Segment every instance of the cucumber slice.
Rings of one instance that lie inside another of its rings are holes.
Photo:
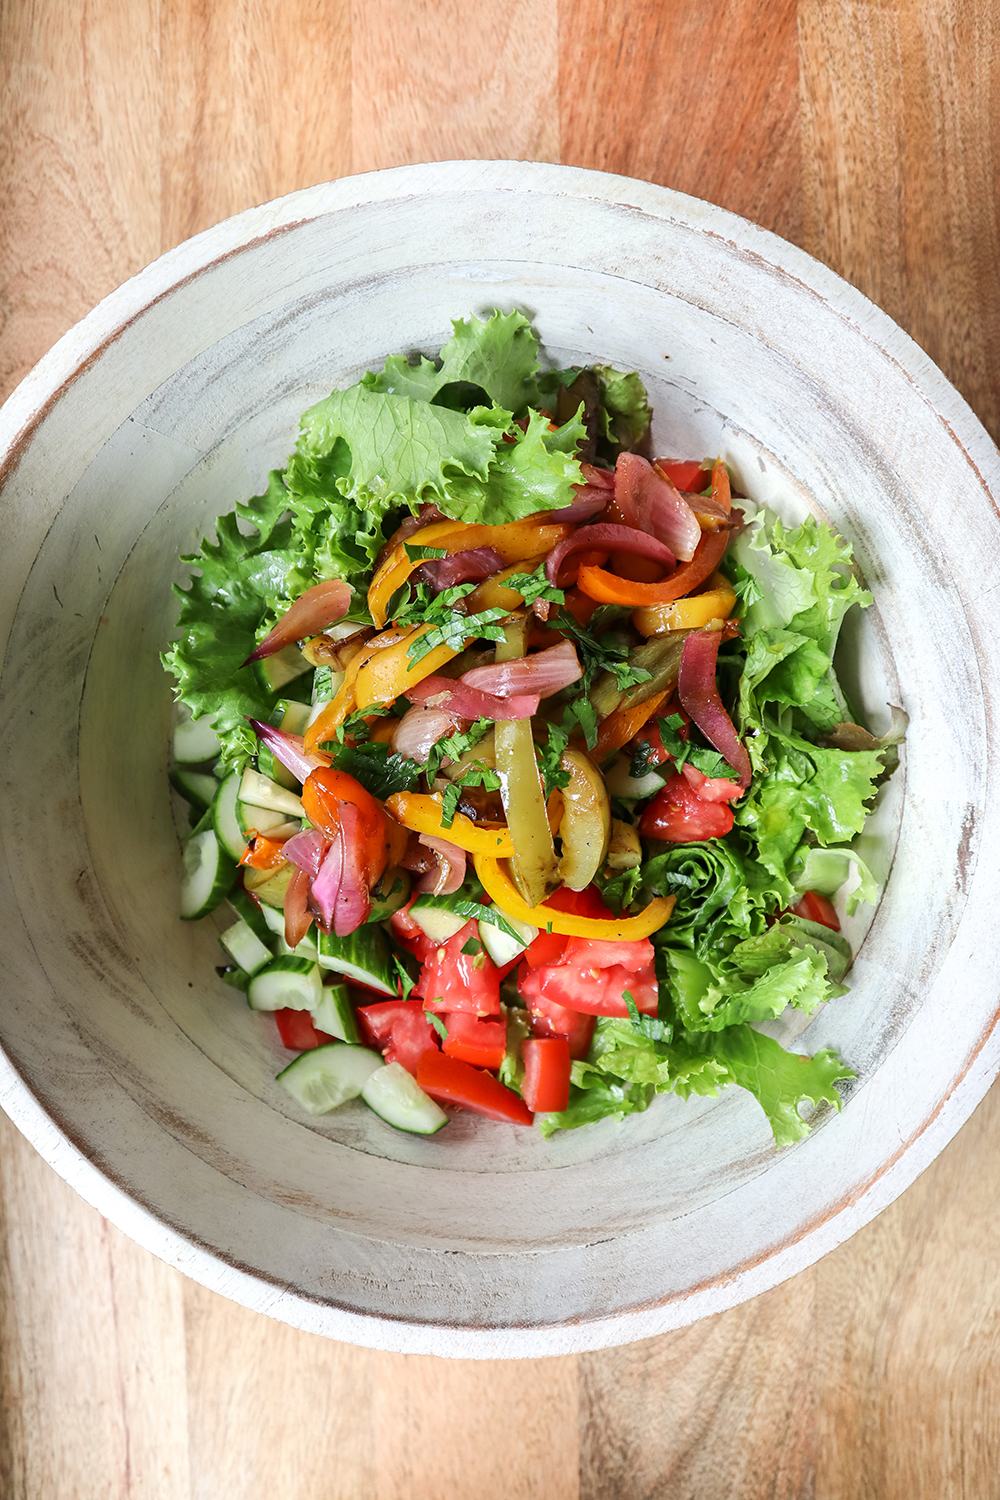
[[[322,999],[322,978],[319,966],[307,959],[294,956],[282,956],[274,959],[252,977],[247,993],[249,1006],[254,1010],[271,1011],[287,1008],[313,1011]]]
[[[238,815],[238,799],[240,787],[240,774],[234,771],[219,784],[212,806],[213,825],[220,844],[237,863],[245,851],[247,842]]]
[[[222,982],[245,993],[250,983],[250,975],[244,970],[237,966],[226,966],[224,967],[217,967],[216,972]]]
[[[260,941],[265,944],[271,944],[273,930],[265,917],[265,912],[270,912],[272,908],[262,908],[248,896],[243,888],[238,883],[229,894],[228,901],[236,916],[243,919]],[[279,930],[283,931],[283,914],[278,914]]]
[[[254,668],[267,693],[274,693],[296,678],[312,670],[312,664],[294,643],[279,651],[254,663]]]
[[[284,813],[287,817],[302,819],[304,815],[304,809],[300,798],[292,792],[251,768],[247,768],[244,772],[239,787],[239,800],[252,806],[257,806]]]
[[[173,740],[174,760],[181,764],[195,764],[214,759],[219,755],[222,745],[213,728],[214,718],[208,715],[194,720],[185,704],[178,704]]]
[[[449,1122],[449,1115],[417,1085],[413,1077],[396,1061],[373,1072],[361,1090],[361,1097],[368,1106],[387,1123],[403,1131],[425,1135],[434,1134]]]
[[[431,941],[441,944],[445,943],[468,924],[469,918],[444,909],[433,907],[422,907],[416,903],[410,909],[409,915]]]
[[[340,1042],[334,1042],[304,1052],[277,1076],[277,1080],[306,1111],[314,1115],[326,1113],[361,1094],[372,1076],[386,1067],[380,1057],[369,1049]]]
[[[322,1000],[312,1014],[316,1028],[345,1042],[360,1044],[361,1039],[354,1011],[346,984],[324,985]]]
[[[374,924],[366,924],[344,938],[321,932],[318,936],[318,960],[321,966],[395,998],[397,994],[397,981],[386,936],[380,927]]]
[[[272,961],[273,956],[270,950],[255,934],[247,923],[241,918],[220,935],[220,943],[241,969],[252,975]]]
[[[488,921],[482,921],[479,925],[479,935],[484,948],[494,964],[500,967],[510,962],[526,949],[538,934],[540,930],[530,924],[507,915],[506,923],[518,933],[518,938],[513,937]]]
[[[212,775],[193,771],[178,766],[169,773],[170,782],[178,792],[199,814],[203,812],[211,805],[219,784]]]
[[[276,837],[278,829],[291,830],[281,837],[290,837],[292,831],[298,832],[301,825],[298,820],[288,818],[287,814],[237,801],[236,808],[236,815],[245,836],[251,829],[268,837]]]
[[[303,735],[307,726],[311,710],[310,705],[294,700],[280,700],[276,707],[281,712],[278,726],[283,732],[299,735]]]
[[[257,761],[259,770],[262,775],[279,786],[293,793],[297,792],[299,782],[274,754],[268,746],[259,743],[257,754]]]
[[[217,907],[230,890],[236,875],[236,863],[221,846],[210,827],[201,832],[195,832],[185,843],[183,854],[184,869],[181,882],[181,919],[186,920],[197,920]]]
[[[312,962],[317,962],[317,947],[314,929],[293,949],[286,943],[284,935],[285,929],[284,912],[276,907],[264,906],[261,911],[266,926],[273,938],[275,951],[278,956],[292,956],[308,958]]]

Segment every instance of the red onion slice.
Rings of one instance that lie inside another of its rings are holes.
[[[461,682],[465,685],[504,699],[523,694],[532,693],[540,698],[547,697],[577,681],[584,674],[572,641],[563,641],[558,645],[526,657],[503,663],[474,669],[463,676]]]
[[[338,836],[332,840],[318,872],[311,882],[310,893],[312,901],[319,914],[319,924],[324,932],[329,933],[333,926],[335,908],[338,900],[344,873],[344,841],[342,833],[338,831]]]
[[[604,551],[619,550],[650,558],[672,568],[676,562],[675,554],[662,541],[632,526],[610,523],[598,523],[581,529],[557,544],[549,554],[546,563],[546,576],[550,583],[554,583],[560,568],[566,558],[579,551],[596,549]]]
[[[617,461],[615,475],[615,499],[624,517],[640,531],[658,539],[671,549],[681,561],[690,561],[701,538],[701,529],[692,509],[671,481],[639,455],[621,452]]]
[[[722,631],[691,631],[683,642],[678,676],[678,696],[684,710],[709,742],[737,772],[741,786],[745,789],[750,784],[752,773],[748,755],[718,694],[715,677],[718,652],[722,637]]]
[[[504,560],[493,547],[478,547],[455,553],[445,558],[429,560],[421,565],[415,575],[424,580],[438,593],[459,583],[471,581],[479,582],[504,568]]]
[[[432,747],[441,739],[452,732],[461,721],[460,716],[442,709],[415,706],[409,709],[394,727],[389,746],[393,752],[408,758],[421,765],[426,764]]]
[[[279,761],[303,784],[313,770],[330,767],[333,759],[323,751],[305,752],[302,736],[292,734],[260,721],[249,719],[250,723],[258,737],[265,743]]]
[[[461,719],[487,718],[496,721],[509,721],[530,718],[538,711],[539,697],[536,693],[525,696],[499,697],[470,687],[464,679],[456,681],[439,676],[430,676],[406,691],[406,696],[413,703],[442,711]]]
[[[285,923],[284,928],[285,941],[288,946],[294,948],[305,938],[314,920],[313,914],[308,907],[309,885],[310,877],[308,871],[297,867],[287,887],[283,901]]]
[[[344,850],[341,882],[335,899],[333,921],[333,933],[339,937],[347,936],[366,922],[371,910],[371,902],[365,874],[364,855],[365,837],[361,812],[353,803],[340,802],[339,809],[341,827],[340,832]]]
[[[322,581],[298,597],[242,665],[246,665],[271,655],[296,641],[318,633],[343,618],[349,606],[353,591],[350,585],[339,579]]]
[[[460,888],[465,878],[467,858],[466,851],[446,840],[431,835],[420,835],[419,842],[434,852],[437,858],[437,867],[425,873],[418,882],[416,888],[418,892],[431,892],[436,895],[453,894]]]
[[[318,829],[307,829],[296,834],[285,843],[283,850],[284,856],[301,871],[313,877],[319,873],[330,844],[329,838]]]

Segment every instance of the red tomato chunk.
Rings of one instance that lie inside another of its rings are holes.
[[[428,1051],[437,1051],[438,1046],[436,1034],[420,1003],[411,1001],[388,1001],[359,1008],[356,1013],[364,1042],[382,1053],[387,1063],[397,1062],[415,1077],[421,1056]]]
[[[532,1115],[525,1102],[491,1075],[457,1059],[438,1052],[427,1052],[420,1059],[417,1074],[417,1084],[440,1103],[465,1107],[494,1120],[516,1124],[532,1125]]]
[[[835,931],[840,931],[840,923],[832,903],[828,898],[814,891],[807,891],[799,902],[791,908],[793,913],[805,919],[828,927]]]
[[[684,776],[674,774],[642,814],[639,827],[641,835],[647,838],[680,843],[701,841],[725,835],[733,828],[734,818],[731,808],[723,802],[703,801]]]
[[[541,994],[528,1000],[529,1011],[535,1036],[540,1038],[561,1037],[567,1039],[571,1059],[585,1059],[589,1050],[596,1022],[596,1016],[583,1014],[560,1005]]]
[[[336,1039],[315,1028],[311,1015],[308,1011],[290,1008],[282,1008],[273,1012],[283,1046],[289,1050],[299,1051],[309,1050]]]
[[[656,1015],[658,1006],[658,989],[654,968],[654,950],[648,938],[633,942],[613,942],[572,937],[566,940],[562,954],[553,962],[533,969],[525,962],[519,973],[519,989],[533,1015],[542,999],[578,1013],[626,1018],[629,1014],[624,995],[627,990],[641,1013]]]
[[[442,1019],[447,1031],[447,1037],[442,1043],[442,1050],[447,1056],[456,1058],[480,1068],[495,1070],[500,1068],[506,1049],[506,1025],[503,1019],[493,1021],[466,1012],[458,1011],[445,1014]]]
[[[525,1069],[522,1090],[524,1101],[529,1109],[539,1112],[561,1111],[567,1108],[569,1099],[571,1060],[568,1041],[562,1037],[526,1040],[521,1046]]]
[[[476,923],[470,921],[446,943],[432,946],[424,960],[421,974],[412,994],[423,1000],[427,1010],[439,1013],[462,1011],[477,1015],[497,1015],[501,1012],[499,994],[500,974],[478,939]],[[464,952],[465,947],[476,951]]]

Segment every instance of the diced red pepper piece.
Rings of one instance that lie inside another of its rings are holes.
[[[568,1041],[563,1037],[525,1040],[522,1045],[522,1054],[525,1066],[522,1090],[524,1101],[528,1108],[537,1112],[561,1111],[567,1108],[569,1099],[571,1060]]]
[[[415,1077],[420,1058],[427,1051],[437,1051],[438,1045],[436,1033],[427,1018],[419,1001],[387,1001],[361,1007],[356,1012],[364,1043],[382,1053],[387,1063],[397,1062]]]
[[[668,477],[678,490],[687,493],[701,494],[708,488],[711,475],[701,467],[700,461],[685,461],[667,462],[659,460],[655,466]]]
[[[495,1070],[500,1068],[506,1049],[506,1025],[502,1018],[496,1021],[478,1017],[466,1012],[451,1012],[441,1016],[448,1034],[442,1045],[442,1051],[447,1055],[484,1069]]]
[[[315,1048],[336,1039],[316,1029],[309,1011],[290,1008],[282,1008],[273,1012],[283,1046],[290,1050],[301,1052]]]
[[[463,1106],[494,1120],[523,1125],[532,1125],[532,1115],[523,1100],[503,1085],[489,1073],[481,1071],[467,1063],[439,1052],[426,1052],[420,1059],[417,1074],[418,1085],[440,1103]]]

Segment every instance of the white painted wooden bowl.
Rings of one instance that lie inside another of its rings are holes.
[[[180,246],[109,297],[42,360],[0,415],[3,661],[2,1105],[52,1165],[90,1201],[138,1241],[211,1288],[303,1328],[381,1348],[477,1356],[540,1355],[626,1342],[731,1306],[807,1266],[889,1204],[935,1156],[980,1100],[998,1068],[996,916],[1000,678],[994,618],[1000,576],[999,455],[971,412],[921,351],[862,296],[798,250],[718,208],[636,181],[541,164],[447,163],[344,179],[245,213]],[[906,757],[866,847],[889,881],[870,930],[857,927],[852,989],[808,1026],[806,1047],[835,1046],[860,1076],[804,1143],[777,1154],[755,1101],[735,1091],[718,1101],[658,1099],[648,1113],[549,1140],[465,1116],[429,1142],[396,1134],[357,1105],[309,1124],[272,1080],[282,1055],[267,1022],[214,980],[215,927],[176,920],[179,862],[165,775],[170,694],[156,657],[173,630],[172,578],[215,514],[264,486],[266,471],[287,457],[302,408],[396,350],[437,350],[453,317],[501,306],[529,311],[555,360],[599,358],[643,373],[654,397],[661,451],[726,454],[749,492],[793,513],[811,504],[851,539],[876,603],[853,638],[855,688],[877,726],[889,699],[911,714]]]

